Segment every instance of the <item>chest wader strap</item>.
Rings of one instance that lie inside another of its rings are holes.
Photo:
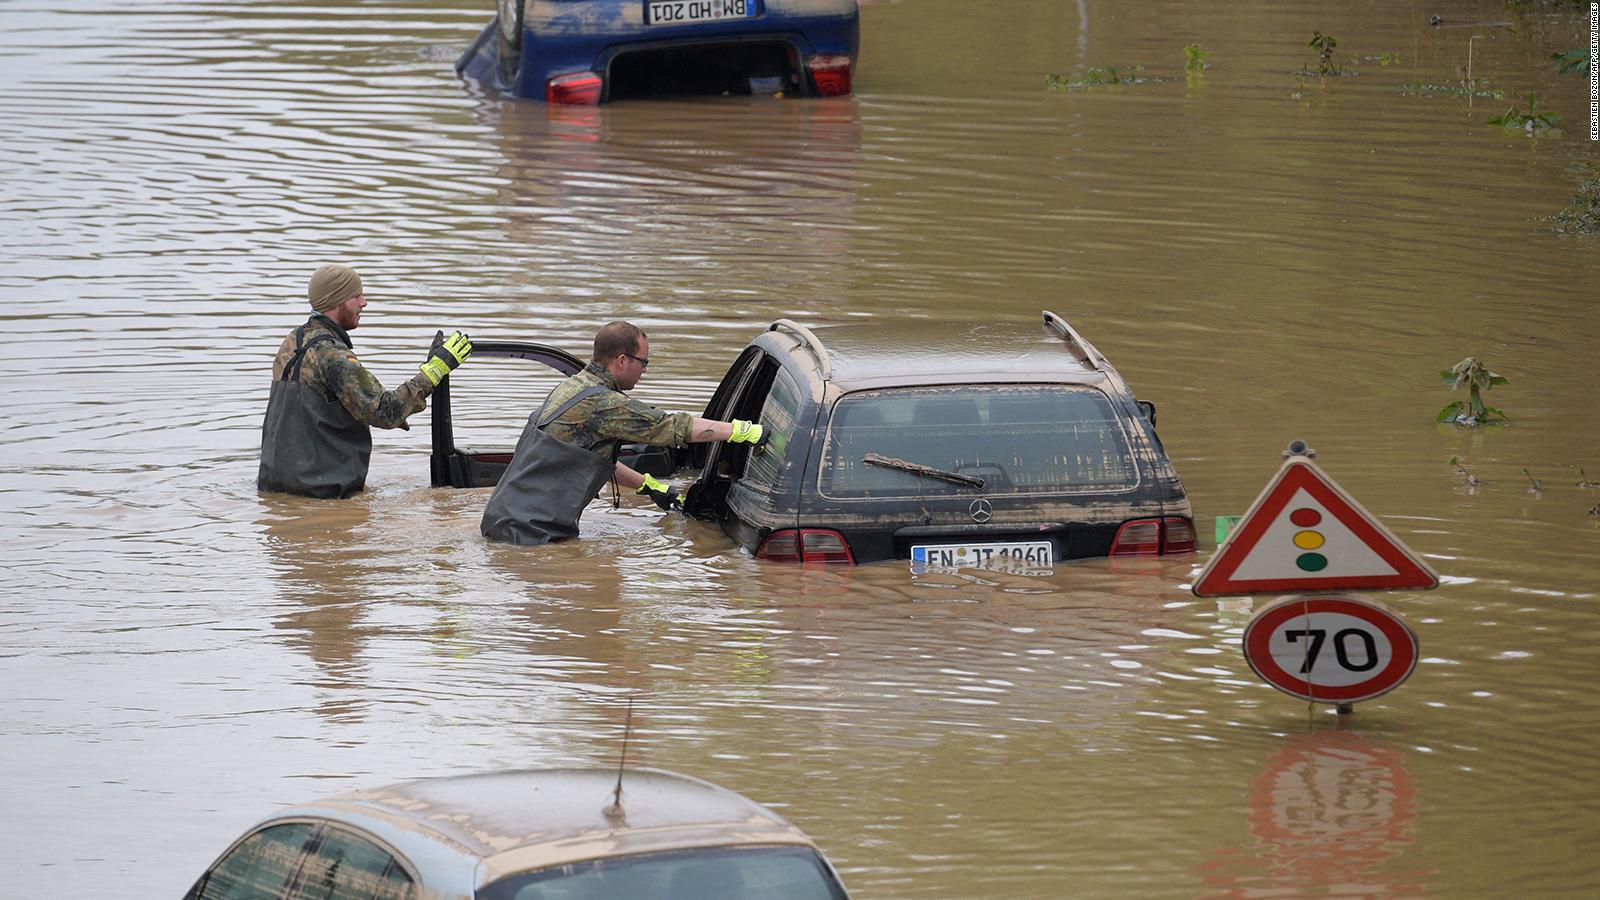
[[[295,332],[296,338],[295,353],[285,365],[282,380],[296,382],[300,380],[300,371],[304,356],[310,349],[320,343],[331,343],[335,340],[332,336],[325,334],[318,335],[308,342],[304,340],[305,325],[301,325]]]
[[[584,389],[569,399],[547,416],[540,416],[537,420],[536,428],[542,430],[581,401],[593,396],[610,391],[606,387],[599,385],[593,385]],[[549,403],[548,397],[541,409],[541,413]]]

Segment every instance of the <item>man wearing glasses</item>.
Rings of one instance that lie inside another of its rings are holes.
[[[481,532],[491,540],[531,545],[577,536],[580,514],[607,481],[647,495],[663,509],[682,504],[666,483],[615,461],[624,443],[682,447],[690,443],[721,441],[764,445],[762,425],[740,420],[725,422],[700,418],[686,412],[668,413],[626,396],[636,386],[649,364],[649,340],[644,332],[631,323],[616,320],[602,327],[595,337],[592,360],[580,372],[558,385],[529,419],[508,468],[489,499],[481,523]]]

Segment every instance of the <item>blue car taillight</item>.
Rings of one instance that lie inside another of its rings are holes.
[[[591,71],[551,77],[547,83],[545,100],[550,103],[577,105],[595,105],[599,103],[602,87],[602,78]]]
[[[761,543],[756,550],[755,557],[779,561],[804,562],[840,562],[854,564],[855,560],[846,540],[839,532],[829,529],[808,529],[784,529],[772,532]]]
[[[819,96],[826,97],[849,95],[852,90],[852,70],[850,57],[845,55],[818,55],[807,58],[806,65]]]

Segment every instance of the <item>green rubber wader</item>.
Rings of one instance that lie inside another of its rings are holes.
[[[299,381],[301,363],[306,351],[318,343],[335,341],[324,334],[304,344],[304,325],[297,331],[296,352],[285,367],[282,378],[273,382],[262,430],[262,444],[257,486],[261,491],[278,491],[318,498],[345,498],[363,489],[368,471],[372,444],[370,429],[351,415],[342,405]]]
[[[590,386],[547,415],[541,416],[543,407],[531,415],[515,449],[513,459],[491,495],[481,521],[481,532],[490,540],[525,545],[536,545],[577,537],[579,520],[585,507],[595,498],[614,472],[615,462],[543,432],[544,428],[581,400],[608,391],[604,386]]]

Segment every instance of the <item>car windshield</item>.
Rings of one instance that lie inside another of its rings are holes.
[[[670,900],[738,900],[755,897],[777,900],[847,900],[847,895],[816,852],[806,847],[744,847],[740,848],[714,848],[608,858],[507,877],[480,890],[477,896],[486,900],[607,900],[628,897]]]
[[[864,459],[871,455],[983,480],[984,494],[1100,492],[1128,489],[1138,484],[1137,469],[1131,457],[1128,438],[1108,397],[1094,387],[1058,385],[994,385],[865,391],[848,394],[837,402],[831,421],[820,475],[821,494],[833,498],[870,498],[973,494],[974,486]]]

